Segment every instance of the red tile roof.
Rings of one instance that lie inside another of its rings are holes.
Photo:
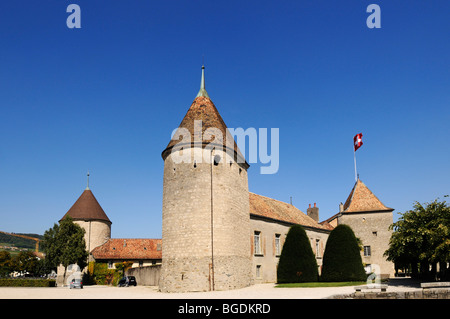
[[[376,211],[393,211],[394,209],[385,206],[368,188],[362,181],[358,179],[348,197],[344,205],[344,209],[343,213],[365,212]]]
[[[85,189],[81,195],[73,205],[68,211],[61,219],[62,220],[67,216],[71,216],[75,220],[98,220],[105,221],[111,223],[111,222],[105,213],[90,189]]]
[[[250,214],[252,215],[259,216],[293,224],[298,224],[304,226],[325,230],[329,230],[328,228],[320,224],[310,217],[305,214],[300,210],[294,206],[287,203],[283,202],[267,197],[255,194],[250,192],[249,194],[250,206]]]
[[[187,129],[190,134],[190,141],[186,141],[191,145],[194,145],[194,142],[200,143],[204,149],[204,147],[213,142],[220,147],[224,147],[234,159],[238,158],[244,165],[248,165],[238,148],[233,137],[229,131],[226,125],[214,104],[209,97],[199,96],[193,102],[187,112],[174,136],[178,136],[178,139],[172,139],[162,153],[163,160],[168,156],[175,145],[182,147],[184,142],[186,142],[185,137],[180,129],[181,128]],[[215,136],[211,130],[206,133],[211,132],[213,134],[205,134],[205,131],[210,128],[219,130],[222,136]]]
[[[162,259],[162,254],[161,249],[162,239],[137,239],[124,238],[120,239],[110,239],[104,244],[93,249],[92,252],[93,257],[97,260],[102,259],[117,259],[122,260],[143,259],[141,260],[150,259]]]

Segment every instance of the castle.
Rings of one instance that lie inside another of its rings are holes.
[[[242,288],[257,283],[276,282],[276,269],[286,235],[290,227],[295,224],[303,226],[310,240],[320,272],[325,245],[330,232],[339,223],[349,224],[363,245],[362,258],[368,272],[375,270],[386,276],[393,276],[394,266],[383,257],[383,252],[387,249],[391,232],[388,227],[393,223],[392,208],[387,207],[358,179],[345,203],[340,205],[339,213],[324,221],[319,223],[319,210],[315,203],[307,209],[307,215],[291,204],[249,192],[247,171],[250,166],[246,161],[205,89],[205,74],[202,66],[201,86],[198,93],[169,143],[162,153],[164,164],[162,226],[162,239],[111,239],[111,223],[88,187],[67,213],[86,230],[85,238],[90,260],[104,261],[113,267],[113,261],[135,261],[134,267],[143,267],[147,265],[160,265],[159,289],[163,292],[177,292],[223,290]]]

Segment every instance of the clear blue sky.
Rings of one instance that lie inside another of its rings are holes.
[[[427,202],[450,193],[450,25],[448,0],[368,1],[361,0],[341,1],[321,0],[289,1],[140,1],[59,0],[31,1],[1,0],[0,9],[0,231],[43,233],[63,216],[86,187],[86,171],[91,171],[91,189],[112,222],[112,236],[116,238],[161,238],[163,162],[161,153],[198,92],[203,54],[206,67],[206,89],[229,128],[280,128],[280,166],[277,175],[260,175],[258,163],[249,168],[249,191],[287,202],[292,195],[294,205],[305,212],[309,203],[318,202],[321,221],[337,213],[340,201],[344,202],[354,184],[352,138],[362,131],[364,145],[356,152],[359,177],[386,205],[402,212],[410,209],[415,201]],[[66,8],[71,2],[81,6],[81,29],[68,29]],[[381,7],[381,29],[368,29],[366,8],[372,2]]]

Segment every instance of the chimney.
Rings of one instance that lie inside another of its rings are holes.
[[[307,210],[307,215],[313,219],[317,222],[319,222],[319,209],[316,205],[316,203],[314,203],[314,207],[311,207],[311,204],[309,204],[309,208]]]
[[[339,204],[339,212],[343,212],[344,210],[344,206],[342,202]]]

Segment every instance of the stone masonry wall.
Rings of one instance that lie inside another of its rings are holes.
[[[248,237],[249,223],[249,203],[247,173],[243,167],[233,161],[231,163],[223,160],[227,155],[221,151],[214,151],[214,155],[219,155],[223,161],[217,165],[210,164],[211,152],[198,148],[175,151],[175,156],[186,156],[181,152],[188,152],[191,161],[176,163],[170,154],[166,159],[164,167],[162,247],[162,265],[160,283],[160,290],[166,292],[195,291],[209,291],[214,283],[214,290],[235,289],[251,285],[251,275],[250,242]],[[189,150],[204,152],[205,158],[198,154]],[[211,202],[211,182],[213,201]],[[211,214],[211,204],[213,209]]]
[[[360,238],[363,246],[370,246],[371,256],[365,256],[361,251],[361,255],[363,263],[373,265],[379,265],[381,273],[383,277],[391,277],[395,274],[394,264],[386,260],[386,257],[383,256],[384,252],[389,248],[389,242],[392,232],[389,227],[393,222],[392,212],[370,212],[364,213],[343,214],[339,217],[338,224],[346,224],[350,226],[354,232],[356,237]]]
[[[357,292],[352,294],[346,295],[336,295],[331,297],[331,299],[450,299],[450,289],[422,289],[424,290],[398,292]]]
[[[253,216],[250,221],[251,226],[249,236],[253,239],[254,233],[257,232],[260,234],[260,254],[255,254],[252,248],[252,272],[256,283],[273,283],[277,281],[277,268],[279,259],[286,236],[289,230],[292,225],[280,222],[263,220]],[[307,235],[310,241],[312,249],[315,254],[320,274],[324,251],[329,234],[328,232],[318,231],[310,229],[305,229]],[[275,237],[279,235],[280,245],[277,253],[276,248]]]

